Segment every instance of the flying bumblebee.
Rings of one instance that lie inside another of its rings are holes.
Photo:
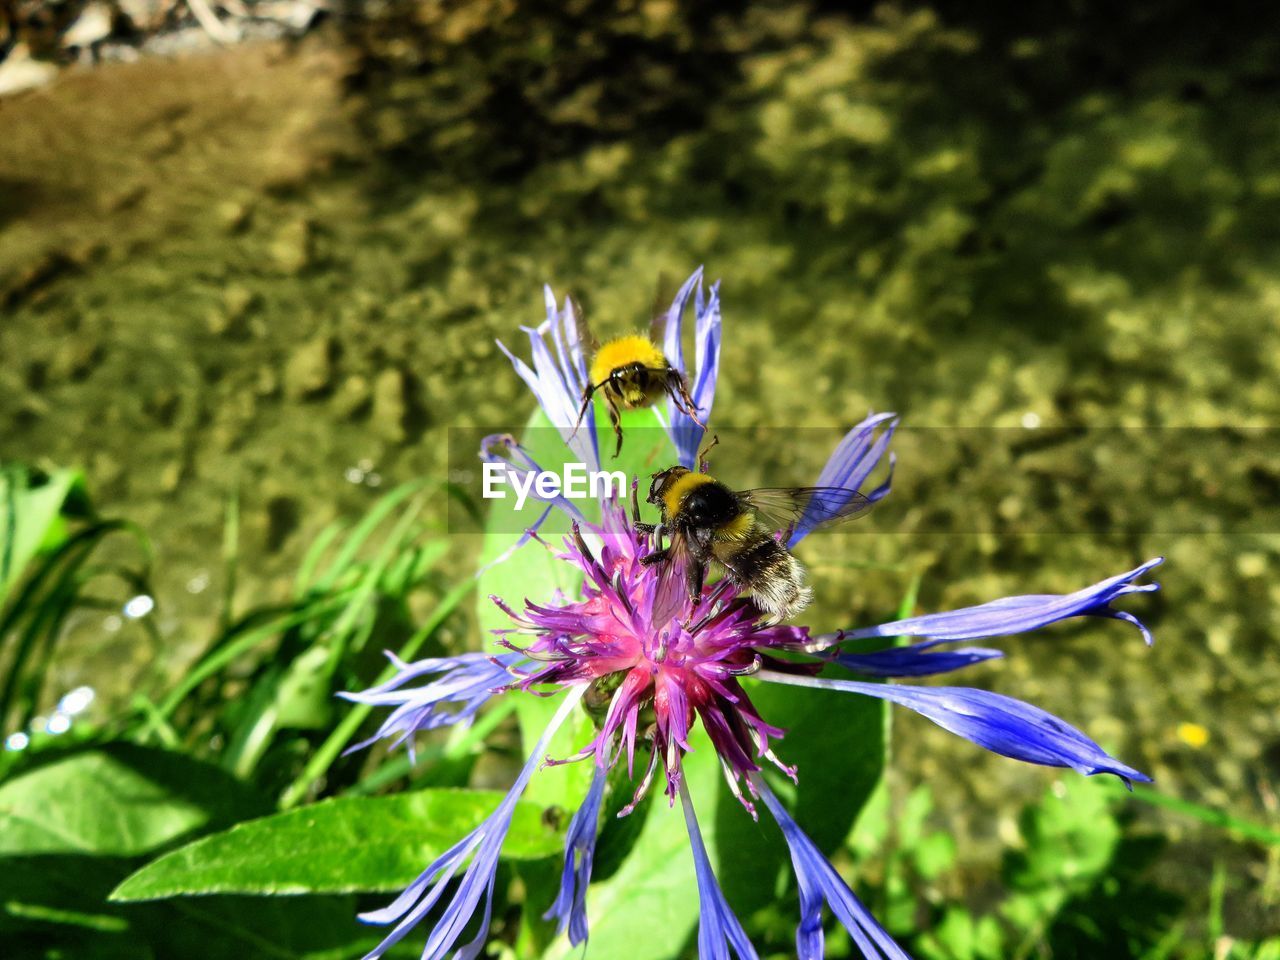
[[[637,334],[620,337],[601,344],[593,337],[577,302],[570,298],[578,339],[592,354],[588,383],[583,392],[582,404],[575,427],[581,424],[596,392],[602,391],[616,441],[615,458],[620,453],[623,439],[619,408],[635,409],[649,406],[665,395],[670,397],[677,407],[696,421],[698,414],[683,373],[673,367],[657,344],[662,344],[667,313],[655,312],[649,337]]]
[[[690,599],[695,602],[701,595],[707,568],[713,560],[723,567],[729,580],[752,592],[755,604],[768,616],[768,622],[776,623],[794,616],[810,602],[813,591],[804,584],[804,569],[775,533],[792,529],[810,507],[814,507],[822,525],[841,522],[864,514],[872,503],[862,494],[838,487],[770,488],[734,491],[708,474],[676,466],[654,474],[647,502],[659,507],[663,521],[657,527],[657,549],[640,560],[646,564],[684,558]],[[662,548],[662,534],[670,536],[670,547]]]

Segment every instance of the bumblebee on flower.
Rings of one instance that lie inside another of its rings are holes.
[[[681,802],[700,903],[698,948],[701,959],[758,956],[716,879],[681,766],[699,722],[734,794],[753,818],[763,804],[788,844],[800,894],[796,955],[807,960],[824,956],[822,913],[827,906],[865,958],[906,957],[788,812],[763,775],[770,766],[793,780],[806,772],[788,765],[785,734],[751,702],[754,684],[773,683],[840,690],[895,702],[991,751],[1029,762],[1146,781],[1069,724],[1026,703],[975,688],[885,684],[878,679],[947,673],[1002,655],[1000,651],[952,644],[1028,631],[1063,619],[1097,615],[1126,619],[1151,639],[1138,619],[1109,605],[1123,595],[1157,589],[1134,582],[1161,561],[1153,560],[1071,594],[1011,597],[975,607],[820,635],[786,620],[802,603],[779,609],[752,599],[753,583],[725,563],[726,576],[708,585],[702,577],[709,554],[680,549],[658,557],[660,529],[641,523],[634,486],[630,504],[615,496],[603,497],[598,520],[590,520],[573,501],[555,496],[545,506],[569,514],[573,530],[562,544],[549,544],[533,525],[511,549],[547,547],[583,581],[577,596],[493,597],[511,621],[494,650],[404,664],[391,682],[348,698],[394,708],[376,735],[409,742],[416,731],[470,719],[491,696],[560,695],[562,701],[502,803],[482,824],[431,864],[392,904],[361,919],[394,927],[370,957],[377,957],[430,915],[434,917],[423,958],[478,956],[487,938],[499,852],[517,801],[541,764],[579,762],[592,765],[590,785],[568,828],[560,890],[548,913],[576,946],[589,938],[589,887],[601,812],[610,771],[625,763],[633,793],[619,815],[630,814],[660,777],[669,803]],[[705,291],[700,269],[684,284],[665,316],[663,355],[683,388],[666,390],[662,418],[681,470],[692,472],[714,399],[721,330],[718,284]],[[548,289],[546,322],[529,331],[533,367],[506,351],[574,456],[598,470],[599,443],[591,405],[586,343],[571,303],[559,307]],[[835,450],[813,488],[830,492],[798,500],[785,541],[772,540],[785,555],[820,524],[886,497],[891,478],[862,491],[886,457],[897,419],[882,413],[856,424]],[[582,705],[597,719],[595,734],[570,757],[547,757],[552,735]],[[487,440],[480,456],[518,478],[540,467],[512,437]],[[848,653],[842,646],[853,639],[919,637],[921,642],[870,653]],[[693,299],[696,364],[686,368],[680,346],[683,315]],[[470,942],[457,945],[484,900],[478,932]]]

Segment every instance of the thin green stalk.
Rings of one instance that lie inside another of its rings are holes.
[[[45,605],[54,615],[46,621],[28,675],[26,696],[30,706],[20,719],[20,724],[25,726],[33,712],[44,679],[52,668],[57,646],[66,619],[75,610],[120,611],[119,597],[103,598],[86,595],[84,591],[87,585],[107,577],[117,578],[132,595],[149,591],[150,587],[143,574],[111,564],[86,564],[59,595],[55,606]],[[152,618],[146,617],[134,624],[150,635],[155,628]]]
[[[1173,955],[1175,950],[1186,942],[1186,933],[1187,921],[1183,919],[1174,923],[1170,928],[1150,950],[1143,954],[1142,960],[1166,960]]]
[[[0,480],[4,483],[6,504],[4,545],[3,554],[0,558],[0,599],[3,598],[3,585],[8,584],[13,558],[13,553],[16,536],[17,504],[17,481],[18,471],[16,467],[7,467],[0,475]]]
[[[1226,882],[1226,872],[1224,863],[1219,859],[1214,865],[1209,894],[1209,913],[1207,921],[1208,936],[1210,943],[1216,943],[1223,937],[1224,931],[1223,905],[1225,900]]]
[[[507,696],[498,699],[496,703],[471,724],[465,727],[454,726],[452,734],[444,746],[443,755],[446,759],[460,758],[470,753],[492,733],[516,708],[518,701],[515,697]]]
[[[76,607],[79,593],[90,575],[86,572],[77,574],[80,564],[61,580],[41,610],[41,621],[33,626],[35,641],[31,649],[31,664],[21,682],[20,709],[17,725],[19,729],[27,729],[36,714],[39,704],[40,693],[45,685],[45,679],[52,664],[53,654],[67,618]],[[91,547],[82,559],[87,560]]]
[[[67,596],[68,584],[73,583],[80,567],[87,559],[101,537],[120,522],[110,521],[79,532],[45,560],[26,585],[0,625],[0,638],[8,634],[24,613],[30,612],[31,618],[19,638],[17,648],[9,664],[0,697],[0,718],[7,718],[12,710],[26,664],[36,648],[42,629],[46,623],[60,622],[61,616],[56,601]],[[47,579],[53,579],[53,584],[41,593]]]
[[[327,549],[343,530],[343,524],[335,521],[321,530],[308,549],[299,568],[295,581],[295,593],[301,598],[309,588],[309,584],[319,563]]]
[[[316,590],[327,590],[354,561],[360,548],[373,532],[398,504],[420,488],[422,484],[416,481],[403,484],[390,492],[379,501],[374,506],[355,528],[343,545],[337,556],[315,585]]]
[[[311,757],[302,772],[281,795],[280,808],[286,810],[296,806],[305,796],[312,786],[329,768],[349,742],[373,708],[365,704],[355,704]],[[477,584],[477,578],[469,578],[445,596],[419,631],[407,640],[398,654],[405,661],[412,660],[420,648],[439,628]],[[374,684],[388,681],[395,673],[395,666],[387,665]]]
[[[225,633],[234,621],[233,611],[237,577],[239,550],[239,498],[238,491],[233,491],[227,498],[223,529],[222,552],[223,576],[224,580],[220,618],[221,631]]]
[[[1246,820],[1228,812],[1161,793],[1151,788],[1135,785],[1132,790],[1132,798],[1188,816],[1208,825],[1221,828],[1244,838],[1270,846],[1280,846],[1280,831]],[[1111,788],[1121,796],[1130,796],[1129,792],[1121,785],[1117,784]]]
[[[423,506],[422,498],[417,498],[405,511],[356,587],[352,597],[329,632],[333,639],[327,666],[328,676],[334,675],[348,645],[351,631],[357,619],[364,611],[391,563],[398,554]],[[370,619],[365,634],[373,627]]]
[[[323,600],[316,601],[289,615],[269,622],[245,633],[236,640],[216,649],[187,673],[178,684],[161,702],[158,708],[161,716],[168,718],[177,707],[195,688],[267,638],[284,632],[293,627],[341,608],[347,601],[345,594]]]
[[[910,618],[917,604],[919,591],[922,580],[922,574],[918,571],[913,574],[911,579],[900,603],[895,619],[900,620]],[[905,636],[900,636],[895,639],[895,645],[910,643],[912,638]]]
[[[275,732],[278,715],[277,707],[273,703],[259,715],[248,732],[237,757],[231,767],[233,774],[242,779],[247,780],[270,744]]]
[[[161,714],[154,703],[148,698],[140,694],[134,697],[131,702],[133,708],[143,715],[145,725],[140,733],[144,739],[153,732],[164,747],[175,750],[180,748],[181,744],[180,739],[176,731]]]
[[[97,523],[78,532],[64,542],[53,552],[43,558],[34,572],[26,580],[20,593],[3,611],[0,621],[0,639],[11,630],[27,611],[37,606],[33,598],[51,571],[64,561],[66,553],[85,541],[95,541],[111,532],[119,530],[129,530],[139,537],[143,535],[128,521],[113,520]],[[149,563],[149,549],[144,558]]]
[[[416,762],[420,764],[429,763],[439,759],[458,759],[470,753],[492,733],[515,709],[517,700],[505,696],[468,726],[460,724],[452,728],[454,732],[444,744],[437,743],[417,752]],[[345,796],[362,796],[374,794],[383,787],[410,773],[415,763],[407,754],[403,753],[390,759],[343,792]]]

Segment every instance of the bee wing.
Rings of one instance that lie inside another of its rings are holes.
[[[677,525],[666,528],[668,539],[667,547],[668,553],[666,562],[670,565],[675,566],[685,563],[699,562],[699,557],[703,556],[705,563],[705,555],[709,552],[713,530],[709,529],[686,529]]]
[[[678,528],[669,528],[668,555],[668,564],[674,568],[689,562],[690,558],[689,542],[683,531]]]
[[[751,509],[770,526],[777,530],[786,530],[794,527],[807,512],[813,510],[814,525],[829,525],[853,519],[865,514],[874,504],[863,494],[842,487],[801,487],[797,488],[758,488],[737,493],[739,500]]]
[[[670,275],[665,272],[661,272],[658,277],[653,301],[650,314],[650,339],[660,350],[663,346],[669,310],[674,296],[674,288]]]
[[[599,347],[599,343],[591,332],[580,303],[570,294],[567,298],[572,313],[572,317],[578,341],[582,344],[584,351],[588,356],[593,355]]]

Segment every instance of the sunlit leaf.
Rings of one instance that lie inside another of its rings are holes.
[[[507,617],[489,600],[490,595],[500,597],[519,610],[526,598],[547,603],[559,590],[572,597],[582,581],[572,566],[558,559],[538,542],[531,542],[483,573],[479,586],[478,618],[483,634],[482,644],[491,644],[493,630],[511,626]],[[623,411],[623,426],[626,442],[617,460],[605,456],[604,470],[621,470],[629,477],[645,477],[675,461],[675,453],[652,410]],[[485,501],[490,507],[480,564],[490,564],[518,539],[520,529],[533,523],[545,507],[531,498],[517,514],[514,497]],[[531,784],[527,796],[543,804],[572,810],[586,793],[591,772],[585,763],[543,769]],[[539,409],[530,418],[521,439],[533,458],[544,470],[560,473],[573,456]],[[534,743],[557,708],[555,701],[521,696],[517,712],[524,742]],[[581,747],[592,736],[590,722],[583,713],[563,728],[551,744],[551,756],[567,756]],[[570,527],[569,520],[554,509],[540,529],[540,538],[557,549]],[[577,501],[589,519],[599,516],[591,501]]]
[[[112,893],[112,900],[128,901],[217,893],[256,894],[289,894],[400,890],[415,878],[425,866],[477,826],[499,803],[503,794],[494,791],[428,790],[391,796],[339,798],[241,824],[168,853],[134,873]],[[512,859],[535,859],[557,853],[564,839],[543,817],[540,807],[523,802],[517,805],[502,856]]]
[[[266,805],[247,788],[222,770],[181,755],[124,744],[115,744],[56,760],[0,785],[0,856],[43,854],[91,854],[129,856],[145,853],[199,831],[263,813]]]
[[[65,469],[53,471],[40,485],[28,485],[23,473],[15,467],[0,472],[0,601],[21,576],[30,560],[42,550],[52,549],[65,534],[65,525],[61,519],[64,506],[73,496],[84,496],[84,476],[81,471]]]

